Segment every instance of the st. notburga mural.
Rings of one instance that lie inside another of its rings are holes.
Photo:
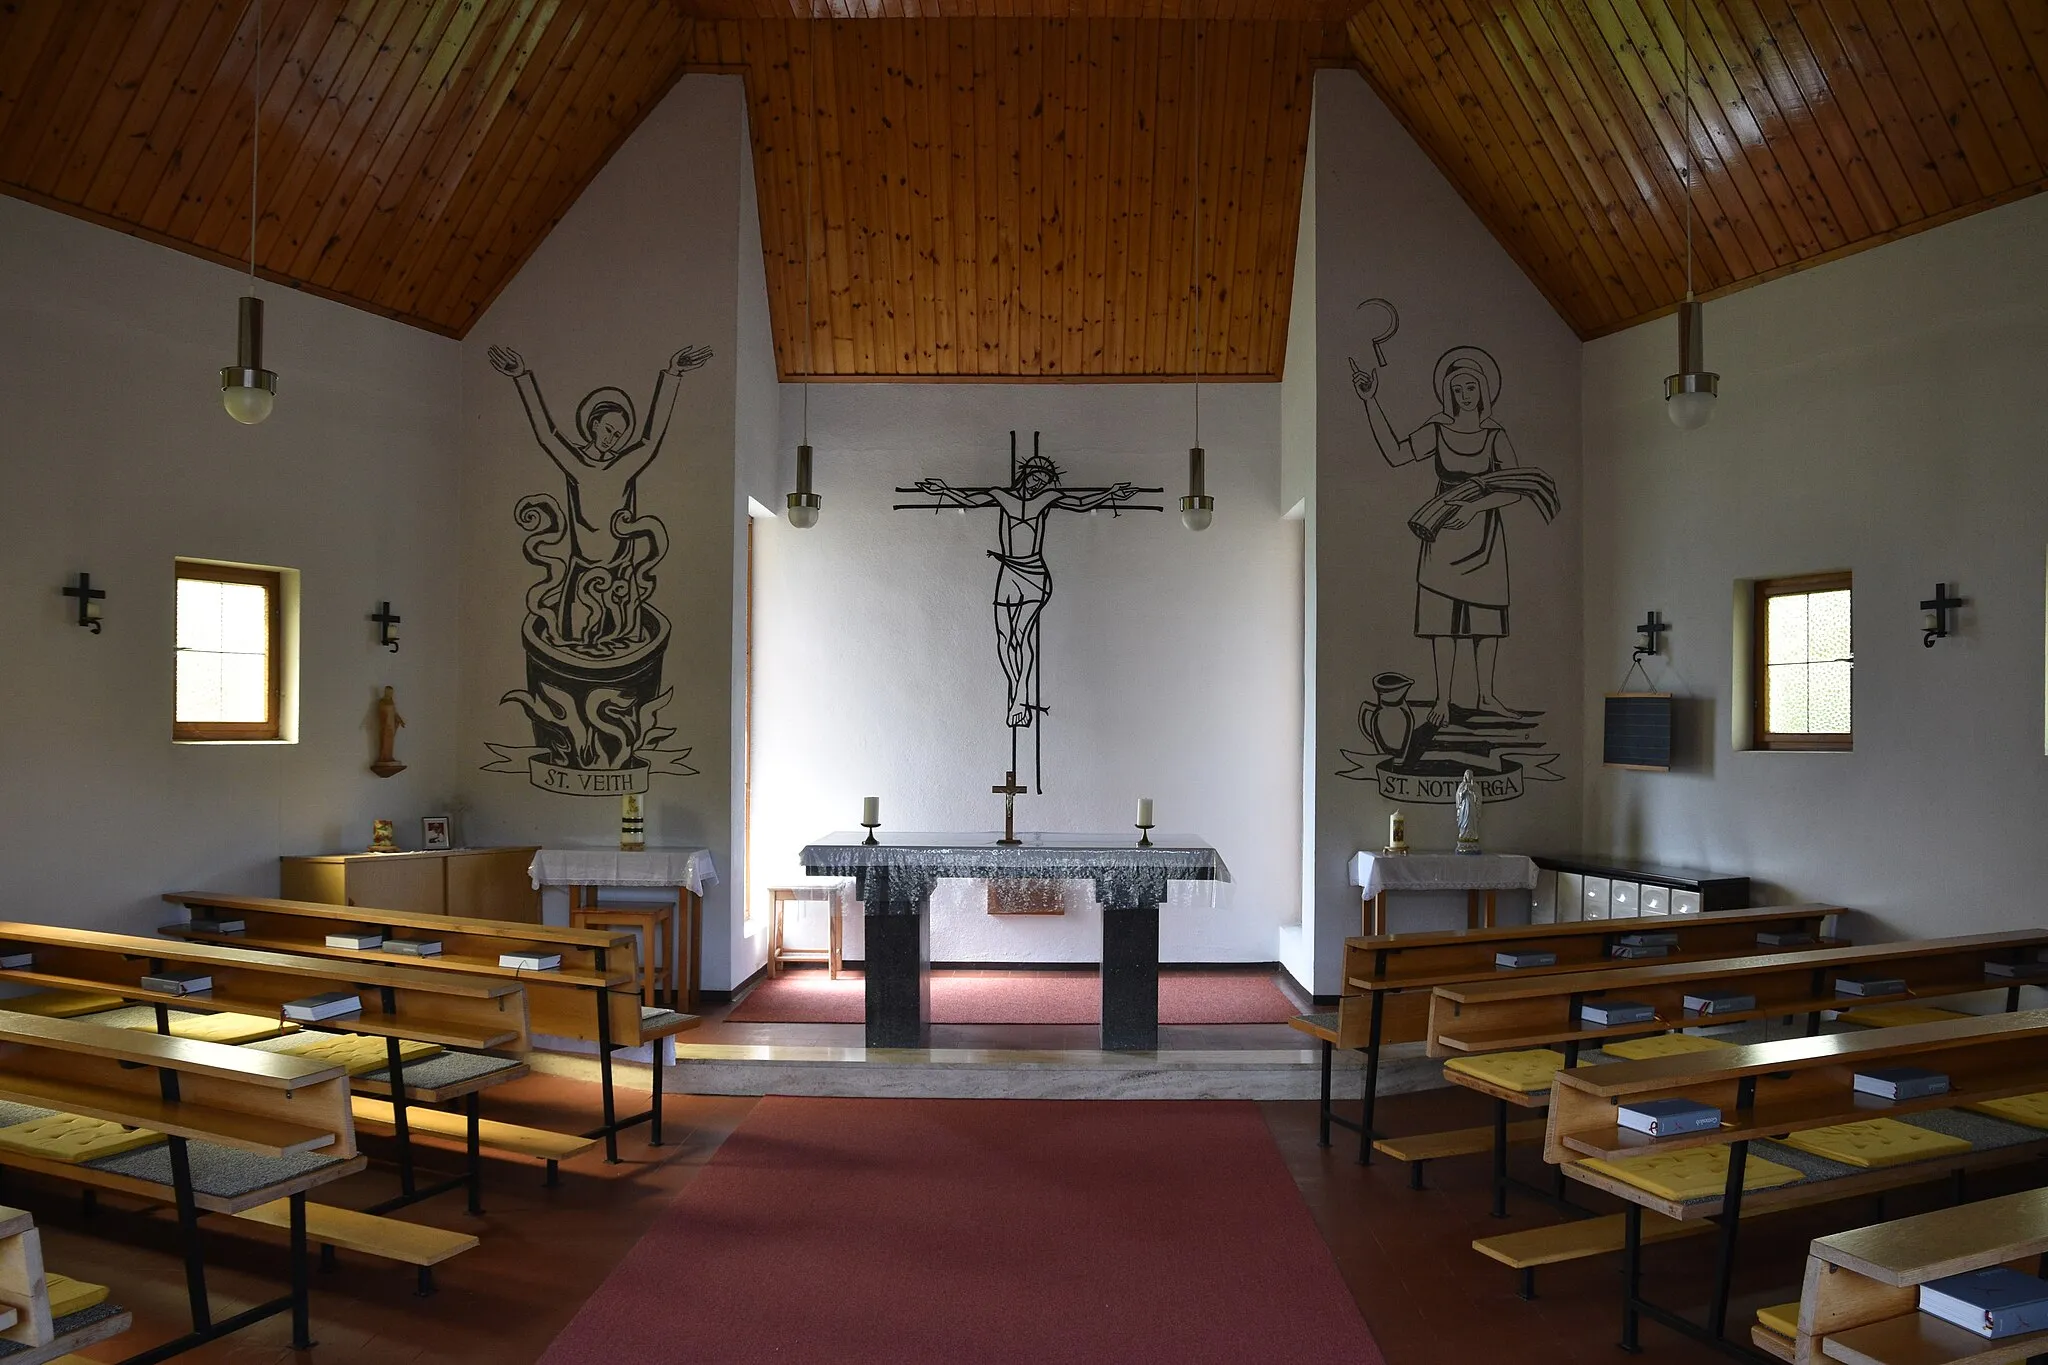
[[[1423,464],[1434,478],[1406,525],[1417,541],[1413,635],[1429,649],[1423,669],[1406,662],[1376,674],[1358,715],[1368,751],[1339,750],[1347,765],[1337,776],[1376,783],[1385,797],[1401,802],[1451,804],[1467,768],[1487,803],[1516,799],[1527,781],[1559,781],[1537,726],[1542,711],[1520,709],[1503,699],[1501,658],[1511,625],[1510,555],[1504,509],[1525,502],[1548,524],[1560,508],[1556,486],[1549,474],[1520,464],[1506,428],[1496,415],[1503,381],[1495,358],[1476,346],[1454,346],[1436,361],[1431,380],[1436,412],[1403,432],[1382,401],[1382,371],[1389,367],[1383,345],[1399,328],[1393,304],[1373,298],[1359,307],[1372,333],[1373,367],[1350,360],[1351,387],[1364,408],[1373,445],[1394,470]],[[1429,691],[1421,694],[1416,674],[1428,671]]]
[[[522,639],[527,685],[504,694],[501,702],[519,705],[531,725],[532,744],[487,744],[495,758],[482,771],[524,773],[541,790],[576,796],[609,796],[646,792],[652,775],[695,775],[686,762],[690,749],[669,744],[676,732],[658,721],[673,692],[662,685],[663,660],[672,625],[653,603],[657,567],[667,552],[668,534],[661,520],[638,507],[637,480],[659,455],[677,397],[677,380],[711,360],[710,348],[678,349],[658,376],[642,421],[631,396],[617,387],[594,388],[576,407],[573,431],[558,427],[535,376],[517,351],[493,345],[488,352],[491,365],[513,381],[538,445],[565,479],[560,496],[544,490],[519,498],[514,510],[525,559],[543,573],[526,594]]]

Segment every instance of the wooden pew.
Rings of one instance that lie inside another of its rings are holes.
[[[419,914],[372,907],[346,906],[200,892],[168,893],[163,899],[212,918],[240,918],[246,927],[239,935],[212,934],[188,924],[163,926],[161,933],[191,939],[355,960],[372,955],[325,946],[324,935],[343,929],[371,929],[441,940],[444,952],[437,957],[401,959],[426,970],[516,980],[525,988],[533,1032],[595,1044],[600,1066],[602,1124],[582,1136],[605,1139],[608,1163],[617,1164],[617,1133],[643,1122],[650,1123],[652,1145],[661,1145],[661,1068],[657,1055],[652,1070],[653,1099],[646,1112],[618,1117],[611,1055],[615,1049],[651,1045],[658,1053],[661,1040],[699,1026],[697,1016],[642,1007],[633,933],[621,930],[597,930]],[[561,953],[561,970],[536,973],[498,966],[499,953],[525,949]]]
[[[52,1300],[50,1275],[45,1269],[40,1237],[29,1212],[0,1206],[0,1339],[10,1343],[5,1359],[11,1365],[38,1365],[58,1359],[84,1360],[68,1353],[121,1334],[132,1326],[132,1314],[112,1304],[59,1310]],[[79,1289],[96,1291],[103,1299],[107,1291],[101,1286],[73,1285]]]
[[[1818,1033],[1823,1010],[1929,999],[2005,988],[2007,1010],[2017,1007],[2018,986],[2009,979],[1987,980],[1986,961],[2020,962],[2048,944],[2048,928],[1950,938],[1781,952],[1723,959],[1673,961],[1658,959],[1612,970],[1540,974],[1524,979],[1518,972],[1503,972],[1497,980],[1442,985],[1433,990],[1426,1048],[1432,1058],[1562,1048],[1563,1066],[1576,1066],[1582,1048],[1694,1026],[1806,1015],[1808,1034]],[[1487,1095],[1494,1102],[1494,1217],[1505,1216],[1507,1108],[1543,1109],[1549,1093],[1497,1086],[1448,1068],[1446,1081]],[[1652,1021],[1610,1026],[1581,1024],[1580,1007],[1602,1000],[1626,1000],[1654,1006],[1658,1014]],[[1703,1016],[1684,1011],[1686,995],[1713,988],[1737,990],[1757,997],[1756,1009]],[[1837,978],[1877,972],[1897,976],[1907,984],[1902,993],[1878,997],[1836,997],[1833,984]],[[1376,1143],[1377,1149],[1418,1164],[1432,1154],[1426,1146],[1412,1154],[1398,1140]]]
[[[165,1134],[169,1179],[93,1163],[79,1164],[13,1151],[0,1152],[0,1164],[95,1188],[105,1188],[175,1205],[185,1252],[191,1330],[134,1360],[161,1360],[286,1311],[292,1313],[294,1349],[310,1348],[305,1216],[307,1190],[364,1169],[356,1148],[346,1075],[337,1067],[201,1042],[0,1010],[0,1100],[61,1113],[77,1114]],[[281,1198],[291,1215],[290,1293],[217,1322],[212,1317],[197,1219],[201,1210],[230,1214]],[[254,1184],[224,1193],[196,1186],[189,1145],[195,1142],[244,1153]],[[265,1173],[265,1161],[277,1163],[274,1177]]]
[[[2048,1011],[2026,1011],[1828,1036],[1808,1037],[1662,1058],[1559,1071],[1553,1079],[1544,1157],[1571,1178],[1625,1200],[1623,1347],[1637,1348],[1641,1316],[1722,1348],[1739,1221],[1753,1213],[1825,1203],[1948,1176],[2048,1155],[2048,1130],[2023,1128],[2012,1142],[1746,1192],[1743,1181],[1752,1143],[1879,1117],[1893,1118],[2048,1091]],[[1717,1219],[1720,1245],[1715,1282],[1704,1326],[1645,1299],[1641,1293],[1642,1225],[1646,1211],[1682,1222]],[[1720,1196],[1670,1200],[1586,1164],[1588,1157],[1606,1161],[1726,1145],[1727,1172]],[[1655,1138],[1618,1126],[1615,1115],[1621,1103],[1662,1098],[1690,1098],[1720,1107],[1724,1124],[1719,1130]],[[1857,1070],[1902,1064],[1946,1073],[1952,1089],[1943,1095],[1888,1103],[1853,1093],[1850,1079]]]
[[[1718,958],[1759,952],[1755,934],[1768,930],[1811,933],[1824,942],[1828,919],[1846,912],[1840,907],[1816,903],[1707,914],[1381,935],[1346,939],[1345,989],[1367,997],[1366,1064],[1359,1161],[1370,1164],[1373,1140],[1383,1137],[1374,1127],[1380,1054],[1384,1045],[1422,1041],[1427,1035],[1430,993],[1439,985],[1497,977],[1495,954],[1507,950],[1547,950],[1559,955],[1555,967],[1523,969],[1517,977],[1640,965],[1638,961],[1612,959],[1611,950],[1625,933],[1666,930],[1680,937],[1673,953],[1656,961]],[[1485,1151],[1484,1141],[1465,1150]]]
[[[2048,945],[2048,927],[1989,934],[1791,951],[1700,961],[1650,960],[1612,970],[1525,976],[1503,972],[1497,979],[1441,985],[1433,989],[1427,1039],[1428,1056],[1439,1057],[1561,1045],[1569,1057],[1583,1046],[1693,1026],[1807,1015],[1809,1032],[1817,1032],[1822,1012],[2004,989],[2009,1010],[2016,1007],[2019,987],[2012,979],[1986,978],[1986,961],[2020,962]],[[1615,1026],[1583,1025],[1577,1019],[1581,1006],[1603,1000],[1633,1000],[1656,1008],[1654,1021]],[[1703,1016],[1685,1012],[1683,997],[1711,987],[1756,996],[1757,1007],[1741,1012]],[[1895,975],[1906,984],[1901,994],[1876,997],[1842,997],[1833,990],[1836,979],[1863,974]]]
[[[1917,1311],[1918,1285],[1952,1275],[2004,1264],[2032,1275],[2048,1247],[2048,1189],[2033,1190],[1939,1210],[1816,1239],[1811,1244],[1799,1301],[1764,1311],[1752,1329],[1752,1340],[1764,1353],[1795,1365],[1816,1365],[1825,1358],[1889,1365],[1941,1361],[2020,1361],[2048,1350],[2048,1331],[1991,1341]]]
[[[330,991],[353,990],[362,1001],[362,1013],[327,1022],[327,1028],[385,1038],[388,1075],[402,1075],[401,1041],[414,1040],[482,1052],[524,1051],[529,1041],[525,999],[518,983],[420,971],[406,963],[363,959],[346,964],[295,954],[14,922],[0,922],[0,942],[30,948],[35,960],[29,968],[0,970],[0,980],[67,991],[103,992],[157,1007],[159,1032],[169,1032],[169,1009],[281,1018],[284,1002]],[[472,1212],[480,1212],[479,1161],[473,1161],[464,1176],[422,1189],[416,1181],[406,1110],[411,1103],[467,1102],[474,1120],[478,1089],[525,1074],[518,1065],[504,1065],[469,1081],[436,1089],[417,1086],[390,1087],[397,1112],[400,1195],[371,1209],[378,1214],[459,1188],[467,1189]],[[213,976],[211,992],[175,995],[142,986],[141,977],[169,968],[203,971]]]

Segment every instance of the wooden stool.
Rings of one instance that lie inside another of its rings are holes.
[[[640,931],[643,1001],[649,1007],[657,1006],[660,985],[675,980],[675,938],[670,932],[670,919],[677,909],[672,905],[593,904],[572,904],[570,912],[572,928],[631,928]]]
[[[830,979],[837,980],[841,971],[843,942],[843,917],[846,891],[851,883],[847,878],[770,887],[771,920],[768,967],[771,976],[779,975],[784,961],[826,961]],[[786,949],[783,940],[785,904],[790,901],[825,901],[829,907],[828,947],[824,949]]]

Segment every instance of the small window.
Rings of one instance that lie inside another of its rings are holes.
[[[1852,574],[1841,572],[1759,581],[1755,585],[1754,661],[1753,695],[1755,699],[1754,748],[1773,750],[1846,750],[1852,747]]]
[[[180,560],[176,565],[176,659],[173,740],[183,741],[257,741],[280,739],[281,576],[278,571]]]

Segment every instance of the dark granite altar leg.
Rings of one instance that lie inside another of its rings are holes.
[[[1130,908],[1104,908],[1103,915],[1101,1047],[1105,1050],[1157,1050],[1158,1044],[1159,910],[1157,903]]]
[[[915,913],[867,913],[864,918],[865,934],[866,1046],[871,1047],[923,1048],[929,1046],[930,996],[930,937],[928,908],[922,905]]]

